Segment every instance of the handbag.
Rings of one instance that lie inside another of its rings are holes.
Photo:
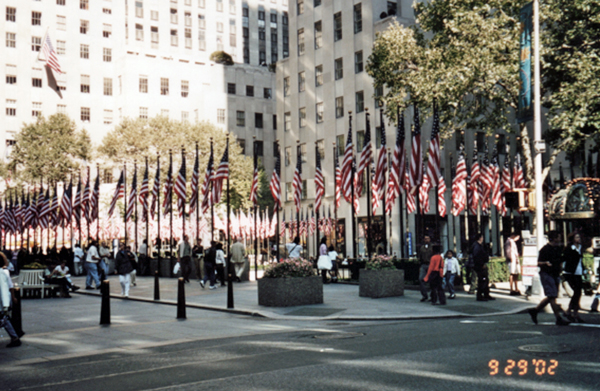
[[[332,266],[332,263],[331,258],[327,255],[320,255],[318,259],[317,266],[318,270],[331,270]]]
[[[180,270],[180,264],[181,263],[177,262],[174,267],[173,269],[173,273],[174,275],[178,273]]]

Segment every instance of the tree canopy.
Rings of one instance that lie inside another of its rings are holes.
[[[415,4],[416,26],[404,27],[396,23],[378,36],[366,68],[374,80],[375,87],[386,87],[387,116],[395,119],[396,107],[404,108],[415,104],[428,116],[435,100],[439,104],[443,138],[457,131],[476,129],[492,134],[501,129],[511,133],[518,129],[513,119],[518,104],[519,84],[519,42],[520,32],[519,13],[526,0],[438,0]],[[543,103],[548,109],[549,131],[545,136],[555,150],[549,162],[550,166],[559,150],[569,151],[576,149],[593,133],[596,137],[599,126],[597,108],[599,99],[597,74],[600,70],[597,35],[600,6],[598,0],[585,0],[574,2],[567,0],[545,0],[541,9],[542,35],[542,85]],[[530,140],[525,125],[519,128],[529,181],[533,182]]]
[[[151,169],[156,170],[157,153],[160,153],[161,165],[161,184],[167,174],[169,162],[169,149],[173,155],[173,175],[175,179],[181,164],[181,148],[185,147],[186,157],[186,175],[189,190],[195,159],[195,147],[197,141],[199,150],[199,160],[200,182],[202,184],[210,153],[210,139],[213,139],[214,159],[214,168],[216,169],[224,152],[226,143],[226,133],[221,129],[207,122],[194,123],[175,121],[162,116],[158,116],[151,119],[125,119],[105,136],[98,150],[101,155],[111,160],[115,166],[121,166],[125,162],[131,164],[135,160],[138,164],[138,184],[142,180],[145,159],[147,156]],[[234,135],[230,135],[229,142],[230,195],[232,208],[249,207],[249,194],[253,170],[252,159],[243,155]],[[149,174],[151,182],[156,172],[152,171]]]
[[[77,130],[75,122],[70,120],[66,114],[55,114],[47,118],[41,116],[33,123],[24,125],[20,132],[15,137],[16,142],[13,148],[7,168],[13,172],[18,179],[31,182],[41,180],[54,182],[67,180],[70,174],[79,170],[85,160],[89,160],[91,156],[91,143],[89,135],[85,130]]]

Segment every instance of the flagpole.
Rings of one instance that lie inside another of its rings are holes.
[[[86,216],[87,235],[88,243],[90,240],[90,225],[89,220]],[[90,178],[90,168],[88,165],[87,170],[87,184],[89,185]],[[87,202],[89,206],[89,198],[88,198]],[[89,213],[87,213],[88,218],[89,217]],[[89,187],[88,185],[88,189]],[[87,195],[89,196],[89,194]]]
[[[80,246],[83,250],[82,238],[81,225],[81,172],[79,169],[78,179],[79,177],[78,187],[79,199],[80,203],[79,204],[77,216],[79,217],[77,220],[78,227],[79,241]]]
[[[297,235],[301,241],[300,222],[300,209],[296,204],[296,214],[297,218],[296,221],[297,229],[296,231]],[[297,140],[297,161],[300,154],[300,140]],[[302,186],[301,182],[298,186]]]
[[[160,271],[161,257],[162,244],[161,233],[161,229],[160,218],[161,214],[160,193],[160,185],[159,183],[157,194],[156,196],[157,198],[156,206],[157,210],[157,252],[158,256],[157,263],[157,267]],[[157,172],[160,173],[160,152],[157,152]],[[159,174],[154,180],[160,179]],[[154,270],[155,274],[159,270]],[[155,186],[153,182],[153,188]]]
[[[196,203],[195,207],[196,221],[196,245],[200,246],[199,239],[199,208],[200,206],[199,201],[200,197],[199,188],[199,173],[198,176],[198,180],[197,182],[195,192],[196,190]],[[198,142],[196,142],[196,161],[198,161],[199,153],[198,146]],[[201,272],[200,275],[202,274]]]
[[[209,194],[211,211],[211,247],[214,240],[214,203],[212,195],[213,193],[213,182],[214,172],[212,172],[209,185],[210,186],[209,190]],[[213,140],[211,136],[210,141],[211,155],[209,156],[213,156]],[[213,162],[213,167],[210,168],[211,171],[214,171],[214,164]]]
[[[65,247],[65,235],[64,218],[62,218],[62,213],[61,215],[61,219],[62,237],[62,247]],[[27,247],[29,251],[29,231],[26,227],[27,231]],[[63,183],[63,198],[65,197],[66,189],[66,184]],[[60,213],[61,213],[60,209],[59,212]]]
[[[96,221],[97,227],[97,234],[98,240],[100,237],[100,216],[99,212],[100,194],[100,189],[98,186],[98,191],[95,208],[96,208],[96,211],[95,211],[97,222]],[[97,175],[98,183],[100,186],[100,170],[99,163],[97,163]]]
[[[258,271],[257,267],[258,257],[258,242],[257,219],[257,199],[255,196],[253,203],[254,203],[253,207],[254,215],[254,234],[255,238],[254,243],[255,256],[254,258],[255,274],[255,278],[257,281]],[[254,169],[253,173],[257,173],[257,153],[256,136],[253,136],[253,161]],[[253,189],[250,190],[253,191]]]
[[[170,166],[168,175],[170,175],[169,194],[169,203],[167,206],[169,207],[170,229],[170,235],[169,246],[170,258],[173,259],[173,210],[172,206],[173,196],[173,187],[174,183],[173,179],[172,162],[173,162],[172,157],[172,151],[170,148],[169,152]]]
[[[281,207],[281,202],[277,201],[275,205],[276,209],[277,228],[276,231],[276,248],[277,262],[279,262],[280,258],[280,253],[279,249],[280,243],[280,218],[279,214]],[[281,155],[279,149],[279,140],[275,140],[276,145],[275,146],[277,153],[278,158],[281,159]],[[281,189],[281,178],[279,178],[279,186]],[[279,198],[280,196],[281,190],[279,193]]]
[[[148,192],[145,197],[145,203],[146,207],[143,211],[146,224],[145,230],[146,252],[144,255],[148,258],[148,250],[151,246],[150,247],[149,234],[149,203],[148,201],[150,193],[149,192],[150,188],[149,187],[149,179],[148,180],[147,186],[148,188]],[[149,177],[149,173],[148,156],[145,157],[146,174]],[[148,260],[145,262],[149,262]]]
[[[333,228],[334,236],[333,234],[334,250],[336,251],[338,250],[337,241],[337,215],[338,211],[337,204],[337,195],[338,191],[337,186],[338,186],[337,179],[337,169],[339,165],[339,158],[337,154],[336,142],[333,142],[333,154],[334,158],[333,160],[334,192],[333,196],[334,208],[334,217]],[[341,192],[341,189],[338,190]]]
[[[319,218],[319,209],[315,207],[316,211],[316,236],[315,247],[317,251],[316,252],[316,257],[318,258],[319,254],[320,255],[318,250],[319,248],[320,239]],[[315,141],[315,149],[316,155],[319,154],[318,145],[317,141],[316,143]],[[334,184],[335,182],[335,170],[334,172]],[[335,191],[334,193],[334,198],[335,196]],[[324,193],[323,195],[322,199],[324,197]]]
[[[135,248],[134,252],[137,252],[138,248],[138,225],[137,204],[137,191],[133,194],[135,194],[134,199],[134,226],[135,234],[134,232],[135,238]],[[137,189],[137,160],[134,160],[134,178],[136,178],[136,183],[131,186],[135,185]],[[134,190],[133,188],[132,191]]]
[[[356,237],[356,214],[354,200],[355,202],[355,194],[354,183],[356,171],[356,165],[355,167],[354,157],[352,157],[351,176],[351,195],[352,193],[351,199],[352,203],[351,207],[352,213],[352,242],[353,254],[354,258],[358,261],[358,253]],[[351,127],[352,121],[352,111],[349,111],[349,122]]]
[[[390,235],[389,240],[390,241],[386,240],[387,236],[387,228],[388,230],[387,222],[388,224],[386,211],[387,203],[387,188],[389,181],[389,176],[391,172],[391,148],[388,148],[386,154],[387,152],[388,170],[388,177],[387,179],[384,172],[383,176],[384,180],[383,194],[382,213],[384,229],[384,233],[383,237],[386,242],[386,248],[387,254],[392,255],[393,251],[392,244],[392,224],[391,215],[390,213],[389,226]]]
[[[124,237],[124,241],[126,247],[128,243],[127,219],[128,200],[127,197],[127,189],[126,185],[127,181],[126,170],[126,163],[124,163],[123,174],[123,186],[124,209],[124,232],[125,230]],[[89,231],[89,224],[88,226],[88,233]],[[88,177],[88,183],[89,181],[89,175]],[[88,241],[89,239],[89,234],[88,236]]]
[[[21,222],[20,226],[21,230],[21,241],[20,246],[22,249],[24,242],[25,225],[23,224],[24,216],[25,218],[23,206],[24,192],[24,187],[22,187],[22,191],[21,206]]]
[[[367,226],[365,230],[366,249],[367,253],[367,259],[371,259],[371,252],[372,230],[372,212],[371,208],[372,188],[371,168],[372,164],[372,157],[370,162],[366,162],[367,178],[365,189],[366,189],[367,207]],[[370,116],[369,109],[365,107],[366,115],[365,114],[366,122],[366,129],[370,132]]]
[[[227,266],[228,279],[227,294],[227,308],[234,308],[233,286],[232,271],[232,267],[230,247],[231,243],[230,230],[230,192],[229,169],[228,167],[227,180],[227,254],[226,258]],[[227,134],[226,143],[226,151],[228,151],[229,143],[229,134]],[[229,166],[229,157],[227,156],[228,161],[227,163]]]
[[[185,235],[185,227],[186,229],[185,223],[186,205],[185,198],[182,202],[182,213],[181,211],[182,217],[182,230],[181,239],[182,241]],[[182,165],[185,158],[185,149],[183,145],[182,148]],[[177,202],[178,202],[179,205],[179,199]],[[186,192],[183,193],[186,194]]]

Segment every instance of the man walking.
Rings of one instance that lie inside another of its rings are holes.
[[[192,270],[191,263],[192,248],[191,247],[188,236],[184,234],[183,239],[178,245],[177,258],[177,262],[180,262],[182,272],[182,276],[187,284],[190,282],[189,278]]]
[[[92,284],[92,279],[96,285],[96,289],[100,289],[100,282],[98,274],[98,263],[101,259],[98,252],[97,245],[98,244],[96,240],[92,240],[91,244],[87,252],[86,267],[87,271],[86,284],[86,289],[93,289]]]
[[[429,268],[430,261],[432,254],[432,246],[430,243],[431,239],[429,235],[426,234],[423,239],[423,245],[419,249],[417,253],[417,257],[419,261],[420,265],[419,276],[420,289],[422,296],[421,302],[427,301],[428,297],[428,291],[426,281],[424,280]]]
[[[241,278],[244,271],[245,263],[245,248],[242,242],[241,236],[236,238],[236,242],[231,246],[231,261],[234,265],[235,268],[236,282],[241,282]]]
[[[516,242],[520,239],[519,235],[513,232],[505,242],[505,255],[510,277],[509,278],[510,295],[519,296],[520,294],[518,287],[518,278],[521,271],[519,259],[519,255],[518,248]]]
[[[482,301],[495,300],[489,293],[489,270],[488,272],[489,255],[483,244],[483,234],[477,234],[475,242],[473,246],[473,250],[474,270],[476,271],[478,279],[477,296],[476,301]]]
[[[562,310],[560,306],[556,301],[559,286],[561,269],[561,264],[563,260],[561,245],[562,238],[560,233],[555,231],[550,231],[548,234],[549,243],[547,244],[539,251],[538,262],[540,280],[546,297],[535,308],[528,311],[534,324],[538,324],[537,317],[538,313],[550,304],[556,319],[556,325],[563,326],[569,325],[569,322],[561,317],[560,313]]]

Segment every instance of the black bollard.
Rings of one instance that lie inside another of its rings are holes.
[[[160,300],[159,278],[159,271],[155,269],[154,291],[154,300]]]
[[[22,329],[22,323],[21,304],[20,289],[19,287],[15,287],[14,291],[15,299],[17,299],[13,301],[11,318],[11,322],[16,332],[19,336],[23,335],[24,333]]]
[[[186,314],[185,291],[184,278],[179,278],[178,283],[178,288],[177,311],[177,319],[186,319]]]
[[[110,288],[108,279],[101,282],[101,295],[102,297],[101,308],[100,325],[111,325],[110,302]]]

